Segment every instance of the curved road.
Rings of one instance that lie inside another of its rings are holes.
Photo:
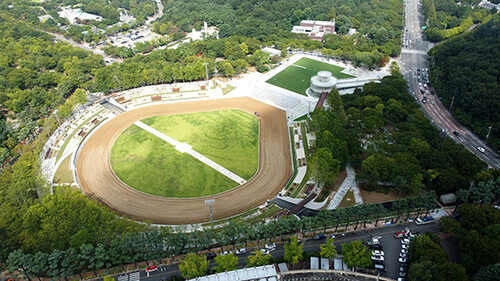
[[[212,206],[214,219],[220,219],[236,215],[256,206],[260,205],[273,198],[279,193],[286,184],[292,173],[289,133],[287,123],[286,112],[250,98],[232,98],[226,99],[200,101],[158,105],[132,110],[121,114],[105,124],[91,135],[83,145],[77,157],[76,168],[77,178],[83,191],[91,197],[103,203],[121,214],[140,220],[150,220],[154,223],[165,224],[183,224],[204,222],[209,220],[209,208],[205,203],[205,199],[216,199]],[[255,176],[246,183],[240,186],[225,192],[205,197],[182,199],[167,198],[155,196],[143,193],[131,188],[119,180],[113,172],[110,165],[110,153],[113,143],[122,132],[136,121],[145,118],[162,115],[218,110],[224,109],[240,109],[249,113],[260,112],[259,168]]]
[[[97,55],[103,56],[105,59],[107,65],[114,63],[119,63],[123,62],[123,59],[115,58],[111,56],[104,54],[106,53],[99,48],[101,47],[93,48],[88,45],[89,44],[84,44],[77,42],[58,33],[51,32],[34,27],[38,30],[53,36],[59,41],[67,42],[68,43],[75,47],[90,51]],[[164,7],[161,0],[155,0],[158,10],[155,14],[146,20],[144,25],[139,26],[133,29],[134,30],[150,24],[155,20],[163,16]]]

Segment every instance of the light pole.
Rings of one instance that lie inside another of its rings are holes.
[[[213,217],[212,208],[212,204],[215,203],[215,199],[207,199],[206,201],[205,199],[205,204],[208,204],[209,206],[209,211],[210,221],[212,221]]]
[[[58,109],[55,109],[57,110],[53,110],[55,111],[53,112],[57,119],[59,126],[61,126],[60,120],[58,114],[57,116]]]
[[[204,67],[205,65],[206,73],[206,81],[208,81],[208,63],[203,63]]]
[[[486,141],[488,139],[493,125],[493,122],[488,128],[488,134],[486,136]]]
[[[454,94],[452,98],[452,99],[450,106],[449,111],[451,114],[452,107],[454,102],[455,96],[457,94]]]

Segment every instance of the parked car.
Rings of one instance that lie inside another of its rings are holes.
[[[228,255],[234,253],[231,251],[225,251],[220,254],[223,256]]]
[[[275,243],[267,243],[265,246],[265,248],[269,250],[271,249],[275,249],[277,247]]]
[[[376,255],[371,257],[372,259],[373,260],[384,261],[384,257],[382,256],[378,256]]]
[[[407,261],[407,259],[405,258],[399,258],[399,262],[402,263],[406,263]]]
[[[406,258],[409,256],[405,253],[402,253],[402,252],[398,255],[402,258]]]
[[[404,244],[409,245],[411,241],[407,238],[403,239],[402,238],[401,243]]]
[[[265,248],[261,249],[261,251],[262,251],[264,255],[266,255],[270,254],[270,251],[267,249],[263,249]]]
[[[325,235],[323,234],[317,234],[319,235],[315,235],[313,238],[313,240],[320,240],[325,239]]]
[[[402,250],[401,248],[401,253],[408,254],[408,250],[404,248]]]
[[[215,253],[209,252],[211,253],[207,253],[206,255],[206,259],[209,260],[213,259],[218,255]]]
[[[374,260],[372,259],[373,264],[384,264],[385,266],[385,262],[382,260]]]
[[[400,272],[403,272],[407,270],[407,268],[405,267],[400,267]]]
[[[431,216],[427,216],[429,217],[425,217],[421,219],[419,218],[416,219],[415,222],[417,225],[432,223],[434,222],[434,218]]]
[[[405,244],[402,244],[402,249],[409,249],[409,245]]]
[[[373,250],[372,253],[372,255],[377,256],[384,256],[384,252],[380,250]]]
[[[405,277],[406,276],[406,272],[400,272],[399,275],[401,277]]]
[[[374,250],[383,250],[383,247],[379,244],[374,244],[369,246]]]
[[[241,249],[237,249],[235,252],[236,255],[238,255],[246,253],[246,248],[239,248]]]
[[[401,238],[406,237],[407,234],[410,233],[409,229],[407,228],[405,229],[400,232],[395,233],[394,237],[398,239]]]
[[[453,134],[456,136],[459,136],[459,132],[455,130],[454,132],[453,130]]]
[[[152,266],[148,266],[146,269],[146,272],[151,272],[156,271],[158,270],[157,266],[153,265]]]
[[[373,239],[365,242],[366,244],[367,245],[371,246],[373,245],[380,244],[380,241],[377,239]]]

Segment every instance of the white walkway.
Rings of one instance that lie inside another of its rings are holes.
[[[192,149],[192,147],[186,143],[182,143],[168,136],[145,124],[139,121],[134,122],[134,124],[139,127],[156,136],[162,139],[175,146],[175,149],[183,153],[187,153],[197,159],[239,184],[246,183],[246,180],[242,178],[206,157]]]
[[[328,210],[332,210],[337,208],[340,203],[349,189],[352,189],[355,199],[356,205],[363,203],[357,184],[355,180],[355,172],[353,168],[349,165],[347,165],[346,170],[347,176],[335,194],[333,198],[330,202],[327,208]]]

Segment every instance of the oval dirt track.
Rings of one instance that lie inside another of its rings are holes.
[[[76,174],[82,190],[91,197],[98,200],[121,214],[140,220],[149,220],[154,223],[165,224],[184,224],[204,222],[209,220],[209,210],[204,201],[209,198],[214,198],[216,203],[212,204],[214,220],[236,215],[263,203],[268,199],[274,198],[286,184],[292,173],[289,134],[285,112],[269,105],[250,98],[232,98],[225,99],[185,102],[170,104],[154,105],[125,112],[109,121],[91,135],[80,150],[76,164]],[[252,114],[257,111],[260,115],[259,168],[256,174],[246,183],[228,191],[204,197],[182,199],[161,197],[142,193],[130,187],[119,180],[114,173],[110,165],[110,156],[112,145],[121,133],[136,121],[153,116],[219,110],[225,109],[240,109]]]

